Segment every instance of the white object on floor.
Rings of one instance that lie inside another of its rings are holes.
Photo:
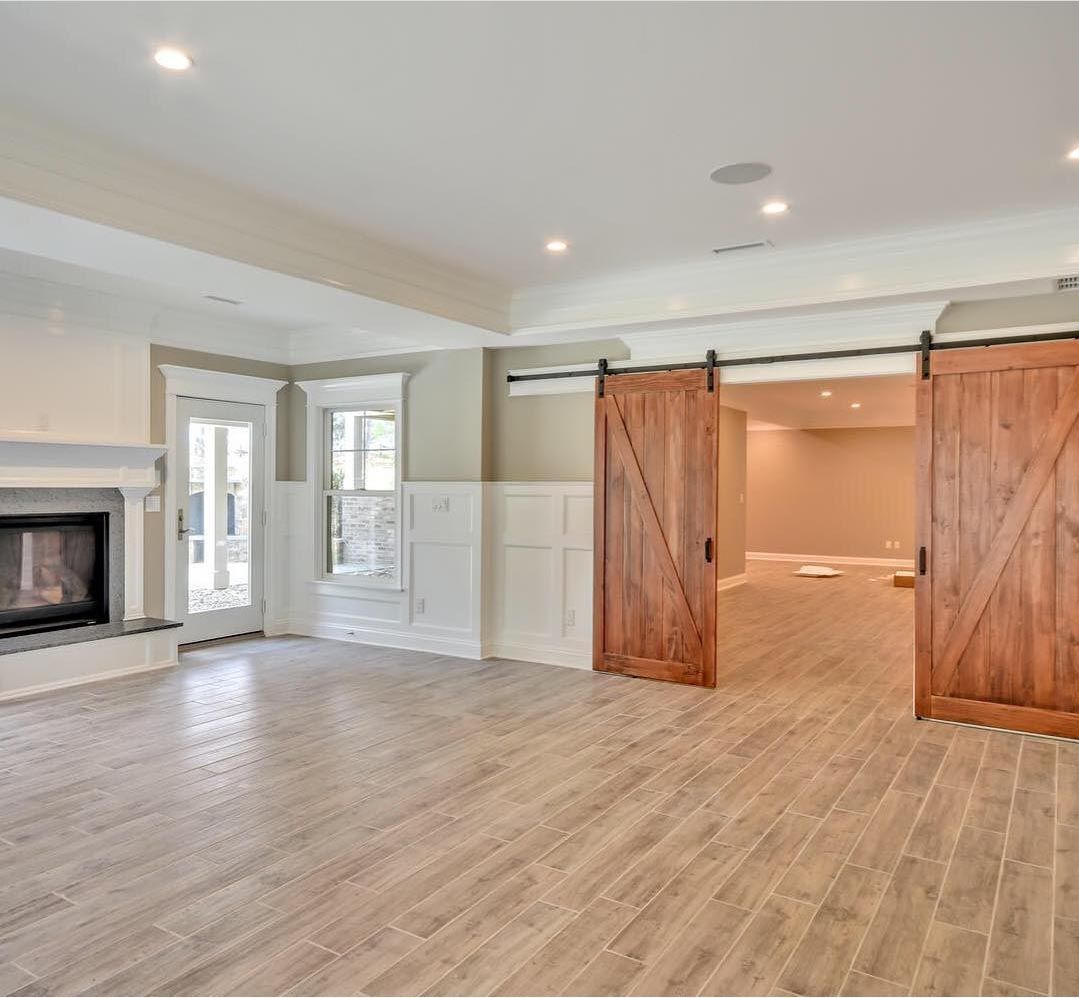
[[[841,576],[842,572],[830,567],[814,565],[803,565],[793,574],[797,576],[815,578],[823,578]]]

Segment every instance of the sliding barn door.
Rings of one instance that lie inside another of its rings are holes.
[[[704,370],[609,376],[596,396],[594,669],[711,687],[715,685],[716,617],[717,432],[718,390],[708,391]]]
[[[919,457],[919,542],[925,546],[925,573],[917,578],[916,712],[922,716],[1060,736],[1079,736],[1079,342],[1062,341],[939,351],[932,355],[931,378],[921,382],[918,409]]]

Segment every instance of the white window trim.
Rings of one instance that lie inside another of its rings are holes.
[[[303,381],[295,382],[306,393],[307,463],[306,475],[314,511],[313,579],[321,586],[344,590],[374,590],[403,592],[403,487],[405,416],[404,396],[408,373],[399,373]],[[396,418],[395,449],[396,475],[395,479],[397,567],[393,579],[377,580],[327,574],[325,563],[326,512],[323,497],[328,450],[325,431],[327,409],[375,407],[393,409]]]

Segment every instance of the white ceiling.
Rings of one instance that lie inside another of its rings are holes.
[[[1051,3],[581,3],[381,3],[8,3],[0,5],[0,102],[115,144],[260,193],[519,288],[599,276],[628,268],[708,259],[713,246],[767,238],[785,248],[1079,203],[1079,165],[1062,159],[1079,140],[1078,3]],[[723,189],[707,180],[715,165],[746,159],[769,161],[776,173],[756,186]],[[190,49],[197,66],[183,77],[164,74],[149,57],[164,42]],[[793,204],[789,217],[765,221],[757,206],[774,195]],[[565,258],[550,258],[540,248],[554,234],[574,244]]]
[[[827,380],[721,385],[721,404],[747,412],[749,430],[913,426],[915,421],[915,378],[913,374],[896,376],[837,378]],[[829,398],[820,397],[824,389],[833,392]],[[860,409],[851,409],[852,402],[861,402]]]

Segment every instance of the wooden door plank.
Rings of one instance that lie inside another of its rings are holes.
[[[1024,706],[1051,708],[1055,705],[1056,513],[1056,462],[1063,450],[1063,443],[1023,529],[1019,546],[1023,609],[1020,625],[1020,651],[1018,680],[1013,691],[1013,702]],[[1028,434],[1033,437],[1047,424],[1060,403],[1059,369],[1042,368],[1023,371]],[[1064,437],[1065,444],[1071,432],[1070,428]],[[1037,441],[1030,439],[1031,451]]]
[[[713,392],[698,391],[697,396],[704,413],[700,423],[703,428],[706,447],[701,450],[705,454],[703,484],[698,511],[701,527],[712,540],[710,561],[703,563],[702,588],[703,634],[708,636],[702,648],[703,685],[712,688],[716,683],[717,630],[716,626],[717,600],[718,544],[719,540],[718,523],[719,507],[718,498],[719,438],[718,427],[720,390],[717,378]]]
[[[934,667],[934,689],[949,689],[961,654],[967,646],[1039,497],[1054,469],[1058,458],[1079,414],[1079,374],[1075,374],[1043,436],[1040,443],[1008,505],[1004,518],[987,555],[963,601],[953,628]]]
[[[933,581],[934,600],[932,621],[934,654],[938,660],[957,617],[961,604],[959,549],[960,526],[959,484],[961,476],[960,427],[961,399],[961,377],[941,377],[934,380],[933,464],[932,487],[932,560],[930,571]],[[933,693],[950,694],[951,689],[940,686],[940,673],[934,676]]]
[[[623,653],[640,657],[642,651],[644,635],[643,588],[648,582],[644,576],[644,553],[646,542],[646,529],[641,511],[634,497],[634,491],[625,462],[621,457],[615,438],[615,417],[620,420],[632,448],[637,452],[643,449],[643,396],[639,392],[621,396],[621,406],[617,398],[612,397],[608,413],[609,424],[613,448],[623,471],[625,486],[623,491],[624,499],[625,546],[623,579]]]
[[[950,697],[932,697],[931,716],[936,719],[988,726],[1062,738],[1079,738],[1079,713],[1022,706]]]
[[[1014,371],[1079,365],[1079,340],[1058,340],[1045,342],[938,350],[931,354],[931,370],[933,375],[952,375],[982,372]]]
[[[687,470],[685,436],[687,393],[683,391],[665,392],[664,402],[666,423],[664,472],[666,480],[664,499],[663,527],[678,573],[684,581],[684,588],[688,590],[684,544],[685,536],[686,507],[684,493]],[[677,662],[683,658],[681,619],[673,595],[665,588],[663,594],[663,658]]]
[[[660,524],[660,532],[665,534],[660,517],[665,507],[665,392],[651,392],[638,396],[642,403],[642,448],[637,451],[644,481]],[[642,638],[640,654],[646,658],[661,659],[663,651],[663,610],[666,586],[644,584],[642,588]],[[642,548],[642,580],[655,579],[660,570],[658,562],[660,555],[653,544],[644,544]]]
[[[973,373],[956,377],[961,386],[958,418],[962,471],[959,482],[958,497],[959,568],[958,581],[960,594],[967,592],[992,543],[994,525],[987,512],[991,509],[992,374]],[[990,688],[989,623],[984,613],[960,659],[952,694],[957,696],[984,697]]]
[[[594,420],[593,553],[593,666],[601,664],[605,645],[605,621],[608,614],[608,597],[606,575],[607,553],[606,545],[607,533],[607,452],[608,434],[606,422],[606,398],[599,394],[598,380],[595,390]]]
[[[1079,520],[1079,426],[1073,428],[1057,463],[1056,497],[1057,503],[1055,637],[1055,687],[1057,708],[1069,711],[1079,711],[1079,612]],[[1061,389],[1064,387],[1067,370],[1060,370]]]
[[[632,495],[643,522],[645,536],[658,556],[658,567],[670,587],[683,620],[684,635],[690,639],[691,649],[695,656],[699,656],[701,649],[701,633],[691,611],[649,493],[636,455],[617,404],[609,406],[608,415],[612,441],[622,463],[626,476],[628,491]]]
[[[934,552],[932,529],[933,445],[933,412],[935,379],[924,379],[917,382],[915,439],[916,455],[916,546],[925,546],[928,559],[932,559]],[[915,645],[914,704],[915,714],[922,717],[931,717],[931,692],[933,657],[932,639],[933,625],[933,578],[931,574],[915,576]]]
[[[986,513],[991,517],[993,537],[999,532],[1011,502],[1034,452],[1024,422],[1023,371],[995,371],[991,375],[991,500]],[[982,619],[989,632],[990,662],[986,691],[977,698],[1007,703],[1012,700],[1015,675],[1012,663],[1017,662],[1020,650],[1019,630],[1022,612],[1022,586],[1013,557],[1009,556],[1001,576],[995,584]]]

